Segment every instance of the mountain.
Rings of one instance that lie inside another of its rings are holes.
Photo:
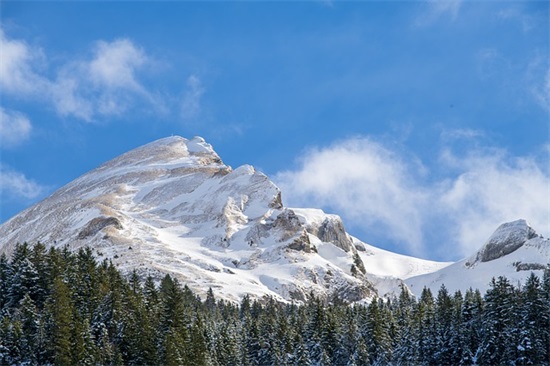
[[[416,294],[425,284],[436,291],[443,282],[450,289],[469,287],[485,288],[492,276],[502,274],[523,279],[528,273],[527,269],[537,270],[550,260],[547,240],[540,237],[523,221],[502,225],[477,254],[466,260],[455,263],[434,262],[392,253],[367,244],[348,234],[340,217],[315,209],[284,207],[280,190],[267,176],[248,165],[233,169],[225,164],[209,144],[199,137],[189,140],[178,136],[161,139],[137,148],[111,160],[62,187],[49,197],[20,213],[0,226],[0,253],[10,254],[17,243],[39,241],[49,246],[74,250],[89,245],[99,260],[108,259],[124,272],[128,273],[134,270],[143,277],[150,275],[158,279],[168,272],[197,293],[203,294],[211,287],[220,298],[238,302],[246,293],[258,298],[268,295],[283,301],[302,301],[311,293],[324,298],[339,297],[351,302],[398,293],[405,282]]]
[[[504,276],[508,278],[513,285],[522,284],[532,272],[542,278],[543,271],[550,263],[550,239],[539,236],[525,220],[522,219],[500,225],[476,254],[434,272],[412,277],[405,280],[410,289],[418,296],[425,286],[436,292],[444,284],[451,293],[457,290],[465,291],[470,287],[479,289],[483,294],[488,288],[492,277]]]
[[[165,273],[171,274],[200,294],[212,287],[219,297],[237,301],[245,294],[260,297],[267,295],[283,300],[303,300],[311,292],[323,297],[337,296],[354,301],[393,291],[402,284],[403,274],[420,274],[441,268],[444,264],[401,256],[374,248],[348,235],[340,218],[318,210],[292,209],[283,206],[280,191],[264,174],[247,165],[234,169],[225,165],[210,145],[199,137],[189,140],[179,137],[168,137],[132,150],[96,168],[63,187],[49,197],[19,214],[0,226],[0,252],[10,253],[18,242],[34,243],[38,241],[50,246],[61,247],[68,246],[71,250],[90,245],[98,259],[110,259],[124,272],[135,270],[142,276],[152,275],[158,278]]]

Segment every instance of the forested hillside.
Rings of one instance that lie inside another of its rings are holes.
[[[267,298],[260,303],[245,297],[240,304],[217,300],[212,290],[203,301],[167,274],[158,284],[151,278],[142,280],[135,273],[127,279],[110,262],[97,263],[89,248],[73,253],[68,250],[48,249],[42,244],[17,246],[12,258],[0,257],[0,365],[330,365],[449,365],[494,364],[537,365],[550,364],[550,269],[546,269],[542,279],[532,275],[521,289],[502,277],[493,280],[485,295],[475,290],[450,294],[443,286],[436,295],[425,289],[418,301],[403,290],[399,297],[391,300],[375,299],[368,304],[347,304],[336,298],[327,304],[312,296],[302,305],[279,303]]]

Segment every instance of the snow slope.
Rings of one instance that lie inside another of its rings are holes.
[[[460,290],[464,293],[468,288],[478,288],[483,294],[488,288],[492,277],[504,276],[508,278],[513,285],[521,285],[532,272],[542,278],[544,268],[550,263],[550,240],[537,235],[525,220],[517,220],[512,222],[503,224],[496,230],[477,253],[470,257],[434,272],[409,278],[405,280],[412,292],[419,296],[424,286],[428,287],[435,295],[443,283],[450,292]]]

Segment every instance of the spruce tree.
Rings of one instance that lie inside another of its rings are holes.
[[[523,288],[522,294],[522,301],[519,316],[519,332],[518,356],[515,362],[518,365],[535,365],[544,363],[546,356],[545,334],[549,331],[541,326],[548,323],[548,319],[549,315],[544,302],[544,295],[540,281],[538,277],[531,273]]]
[[[73,318],[74,311],[68,286],[62,278],[56,278],[53,283],[52,296],[48,307],[51,314],[51,344],[53,351],[53,361],[56,366],[69,366],[73,365],[73,361],[71,351],[72,347],[73,325],[74,327]]]
[[[453,306],[453,302],[446,288],[443,284],[438,293],[435,305],[436,305],[435,310],[435,353],[433,357],[434,364],[453,364],[453,348],[452,350],[451,345],[453,318],[453,314],[454,310]]]
[[[483,327],[482,342],[478,361],[483,364],[498,364],[511,363],[515,361],[510,354],[510,349],[518,346],[514,341],[514,313],[515,309],[514,290],[507,279],[503,277],[499,277],[496,281],[493,277],[490,287],[485,296],[485,310],[483,318]]]

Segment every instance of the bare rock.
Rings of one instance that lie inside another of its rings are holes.
[[[526,221],[522,219],[500,225],[478,253],[476,260],[483,262],[487,262],[504,256],[513,252],[522,246],[527,241],[538,236],[534,230],[529,225]]]
[[[93,236],[106,227],[112,226],[119,230],[123,229],[122,225],[118,219],[114,217],[96,217],[88,222],[85,226],[79,233],[77,237],[79,240],[87,238]]]

